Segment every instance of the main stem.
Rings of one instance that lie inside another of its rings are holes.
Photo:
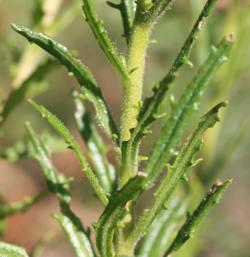
[[[150,34],[152,25],[149,23],[137,22],[135,21],[134,27],[131,35],[129,47],[128,51],[128,55],[127,64],[129,72],[129,78],[124,82],[123,97],[123,109],[121,121],[121,145],[127,144],[130,139],[131,135],[131,130],[137,126],[137,117],[140,109],[142,96],[143,80],[144,73],[145,67],[145,60],[146,56],[147,48],[149,44]],[[135,175],[136,169],[136,163],[130,163],[129,158],[123,156],[121,171],[120,176],[120,186],[123,186],[131,177]]]
[[[124,82],[123,101],[123,111],[121,123],[121,141],[129,141],[130,137],[130,130],[136,127],[137,123],[137,117],[139,110],[141,101],[143,81],[143,77],[144,73],[146,52],[149,42],[149,38],[151,29],[151,25],[143,23],[141,24],[134,24],[134,28],[131,36],[128,53],[128,57],[127,64],[129,72],[129,78]]]

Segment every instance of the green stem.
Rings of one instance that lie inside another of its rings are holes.
[[[151,24],[145,24],[141,24],[135,25],[132,33],[130,42],[129,46],[128,59],[127,63],[130,74],[129,79],[124,82],[123,103],[123,113],[121,123],[121,141],[129,141],[130,137],[130,130],[136,127],[137,123],[137,117],[139,110],[141,99],[142,93],[143,77],[144,73],[146,52],[149,42],[149,38],[151,30]]]
[[[127,63],[130,74],[129,79],[124,82],[123,99],[123,110],[121,122],[121,138],[122,148],[125,149],[127,144],[131,137],[131,130],[137,126],[137,118],[140,108],[141,99],[142,97],[143,79],[145,67],[145,61],[147,48],[149,44],[150,33],[151,31],[152,25],[148,23],[143,23],[137,22],[134,26],[133,32],[132,32],[129,46]],[[122,186],[132,177],[136,174],[137,166],[136,162],[137,158],[135,156],[133,163],[131,163],[129,156],[123,156],[121,171],[120,182],[120,186]]]

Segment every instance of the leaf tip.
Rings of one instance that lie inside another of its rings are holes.
[[[11,23],[11,27],[14,31],[18,32],[18,33],[22,31],[21,26],[19,26],[19,25],[15,23]]]

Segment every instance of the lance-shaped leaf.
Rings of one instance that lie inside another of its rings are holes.
[[[47,60],[47,61],[36,68],[36,69],[18,88],[12,91],[8,97],[4,102],[4,106],[2,111],[0,114],[0,125],[1,125],[5,122],[8,117],[12,112],[25,98],[34,85],[33,83],[42,81],[47,74],[55,67],[56,67],[58,63],[54,61],[50,60]]]
[[[24,157],[29,156],[29,155],[31,151],[29,143],[26,137],[17,141],[12,145],[0,150],[0,158],[3,159],[7,160],[11,162],[16,162],[16,161],[21,159]]]
[[[103,25],[103,21],[99,18],[96,15],[92,5],[91,0],[82,0],[83,4],[83,9],[86,19],[101,48],[104,53],[109,61],[118,72],[124,80],[128,79],[129,74],[127,70],[126,64],[124,59],[117,51],[108,35],[108,34]]]
[[[130,35],[131,33],[134,20],[136,7],[135,0],[120,0],[122,1],[118,4],[111,2],[108,1],[107,3],[112,7],[119,10],[121,15],[123,24],[124,32],[124,36],[126,39],[128,45],[129,43]]]
[[[69,239],[77,257],[94,257],[91,244],[89,240],[86,232],[81,223],[80,219],[71,211],[69,203],[71,199],[71,195],[69,189],[71,179],[66,178],[65,176],[57,171],[51,162],[47,154],[46,147],[42,142],[35,134],[29,124],[26,125],[30,139],[35,151],[35,156],[39,163],[41,167],[50,192],[56,194],[60,204],[61,209],[61,213],[55,215],[55,217],[61,225],[65,233]]]
[[[173,239],[173,235],[177,228],[179,224],[179,222],[183,220],[186,207],[185,204],[179,195],[171,201],[169,205],[169,209],[163,211],[159,214],[151,225],[147,233],[143,239],[138,252],[136,255],[138,257],[150,257],[161,256],[166,250],[168,246],[168,242]]]
[[[4,242],[0,242],[0,257],[28,257],[28,255],[24,249],[20,247],[10,244]]]
[[[164,124],[159,137],[156,141],[153,147],[152,152],[144,170],[152,176],[152,182],[161,171],[165,164],[172,156],[176,146],[179,142],[183,133],[183,129],[187,120],[192,113],[198,108],[200,98],[204,92],[205,88],[209,83],[215,73],[223,63],[227,61],[229,56],[230,51],[232,47],[232,39],[227,37],[222,40],[218,47],[213,49],[211,54],[202,66],[198,71],[197,74],[187,87],[184,90],[184,91],[176,105],[175,105],[169,118]]]
[[[92,162],[97,176],[103,188],[106,193],[110,193],[113,191],[115,184],[115,171],[113,165],[109,163],[106,156],[107,152],[107,147],[98,131],[93,123],[91,119],[90,114],[86,109],[81,99],[80,100],[80,95],[75,91],[73,95],[76,109],[75,115],[75,119],[77,124],[78,129],[84,140],[88,149],[88,154]]]
[[[58,118],[50,112],[44,107],[35,103],[36,102],[30,101],[33,107],[41,114],[43,118],[45,118],[54,129],[63,137],[65,141],[69,146],[76,154],[87,177],[89,181],[96,193],[100,200],[106,205],[107,205],[108,201],[108,199],[98,179],[88,164],[86,160],[82,154],[81,150],[78,144],[73,137],[70,132]]]
[[[83,230],[84,229],[79,218],[71,211],[68,205],[62,205],[61,203],[61,209],[62,213],[56,214],[54,216],[55,219],[59,222],[73,247],[76,255],[78,257],[94,257],[94,252],[93,254],[92,246],[90,242],[87,234],[88,232]]]
[[[31,155],[33,150],[33,149],[27,137],[25,135],[25,137],[19,140],[18,140],[12,145],[0,150],[0,158],[7,160],[11,162],[15,162],[23,158],[25,158]],[[64,140],[60,137],[51,134],[45,131],[46,132],[42,132],[41,137],[42,141],[46,143],[47,149],[50,153],[63,151],[65,144]]]
[[[41,33],[34,33],[27,28],[12,23],[12,28],[18,33],[25,37],[28,41],[36,44],[49,53],[57,59],[67,68],[69,72],[73,74],[76,78],[81,87],[82,92],[87,100],[91,102],[94,106],[96,111],[97,118],[106,133],[112,138],[118,134],[115,124],[102,95],[101,91],[96,82],[92,74],[88,68],[79,60],[74,57],[66,47],[60,44],[51,38]]]
[[[127,240],[127,245],[133,248],[137,241],[142,237],[153,220],[164,207],[166,202],[183,177],[186,171],[192,164],[192,160],[194,156],[198,151],[201,143],[201,138],[203,133],[207,128],[212,126],[218,119],[218,111],[220,107],[225,106],[225,103],[221,103],[215,107],[206,115],[203,118],[188,144],[184,146],[181,152],[175,162],[173,170],[176,172],[169,172],[160,185],[153,208],[149,211],[145,211],[136,225],[135,228]],[[126,206],[128,202],[136,200],[142,193],[150,188],[152,184],[148,177],[143,175],[138,174],[138,175],[131,179],[129,181],[121,190],[111,197],[109,203],[98,222],[96,233],[97,233],[97,245],[99,250],[104,257],[112,256],[113,248],[113,242],[114,232],[118,225],[120,220],[126,211]]]
[[[71,180],[66,178],[64,175],[59,173],[51,162],[49,156],[48,158],[48,153],[46,145],[35,135],[35,133],[31,127],[29,123],[26,123],[26,128],[28,132],[29,139],[31,143],[34,150],[33,154],[34,156],[38,161],[42,169],[43,175],[45,179],[48,186],[49,191],[56,194],[61,203],[62,202],[69,203],[71,199],[71,196],[69,190],[69,184]]]
[[[0,204],[0,219],[3,219],[10,216],[14,215],[18,213],[22,213],[27,211],[28,210],[34,205],[39,202],[46,197],[47,193],[45,190],[44,192],[42,192],[33,197],[27,197],[22,201],[18,202],[14,202],[10,204]]]
[[[205,24],[206,19],[210,15],[213,7],[218,0],[208,0],[192,29],[184,43],[174,62],[169,71],[163,79],[154,86],[153,90],[154,94],[150,97],[145,100],[141,111],[138,120],[139,118],[138,128],[134,131],[134,136],[139,133],[139,131],[143,132],[150,123],[155,120],[154,114],[157,116],[158,108],[164,99],[167,92],[170,84],[174,81],[181,67],[188,62],[189,56],[193,45],[195,41],[198,37],[201,31]]]
[[[138,118],[138,124],[132,133],[131,139],[127,145],[125,150],[128,157],[128,162],[133,162],[133,159],[130,153],[137,151],[138,145],[143,137],[148,133],[148,128],[151,123],[163,115],[158,115],[159,107],[165,98],[167,92],[171,83],[175,80],[180,69],[184,64],[189,63],[188,59],[193,45],[195,41],[198,37],[201,31],[205,24],[206,19],[210,15],[217,0],[208,0],[206,4],[200,14],[192,29],[183,45],[167,75],[159,82],[154,86],[153,91],[153,95],[145,100],[144,102]]]
[[[162,210],[168,207],[169,200],[175,190],[179,184],[186,175],[188,169],[194,165],[194,160],[195,156],[199,150],[202,142],[202,136],[206,130],[214,125],[218,120],[219,122],[218,112],[220,108],[226,106],[226,103],[222,102],[209,111],[201,120],[197,128],[188,142],[181,148],[180,152],[177,157],[172,166],[169,166],[168,172],[165,175],[161,181],[154,194],[155,198],[154,204],[150,210],[144,211],[134,229],[130,237],[131,242],[135,243],[145,234],[146,230],[160,212]]]
[[[232,182],[232,180],[228,180],[224,183],[220,182],[215,183],[202,200],[198,207],[195,210],[192,214],[187,217],[186,221],[179,231],[176,237],[165,254],[164,253],[164,257],[170,256],[171,253],[177,251],[185,244],[187,240],[191,239],[193,237],[196,230],[201,221],[203,220],[214,205],[218,204],[223,194],[228,187]]]

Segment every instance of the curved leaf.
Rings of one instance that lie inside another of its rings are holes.
[[[76,154],[79,159],[83,169],[89,181],[96,193],[100,200],[106,205],[107,205],[108,201],[108,199],[100,183],[85,159],[78,144],[73,137],[70,132],[58,118],[50,112],[44,107],[35,103],[35,102],[31,101],[30,102],[35,109],[41,114],[43,118],[45,118],[54,129],[63,137],[65,141],[69,146]]]
[[[23,82],[17,89],[13,90],[4,102],[4,106],[3,109],[0,114],[0,125],[2,125],[15,108],[24,100],[28,93],[30,89],[34,86],[33,83],[42,81],[49,71],[58,65],[58,63],[54,61],[50,60],[47,60],[46,62],[37,67],[33,73],[24,81]]]
[[[10,244],[4,242],[0,242],[0,257],[28,257],[28,255],[25,250],[20,247]]]
[[[104,130],[112,139],[115,134],[117,138],[118,133],[115,124],[102,95],[101,91],[96,82],[92,74],[88,68],[71,54],[69,50],[64,46],[60,44],[51,38],[41,33],[34,33],[30,30],[23,26],[19,26],[15,24],[12,24],[12,28],[18,33],[25,37],[28,41],[36,44],[56,58],[67,68],[69,72],[73,74],[76,78],[81,87],[82,92],[86,99],[91,102],[94,106],[96,111],[97,118]]]
[[[117,51],[108,35],[108,34],[103,25],[103,21],[99,18],[96,15],[92,5],[91,0],[82,0],[83,4],[83,9],[86,19],[86,20],[89,25],[99,44],[104,53],[110,62],[118,72],[125,81],[129,76],[125,61],[123,58]]]
[[[114,189],[116,176],[114,167],[109,162],[106,155],[107,153],[107,147],[97,129],[93,123],[92,118],[91,120],[90,114],[86,109],[82,102],[78,93],[74,91],[74,100],[76,108],[75,117],[78,129],[84,140],[88,149],[88,154],[92,162],[97,176],[103,188],[107,194],[111,193]]]
[[[164,257],[165,257],[169,256],[172,252],[179,250],[186,242],[188,240],[193,237],[194,234],[196,229],[200,223],[208,213],[215,204],[218,204],[223,194],[232,182],[232,180],[227,180],[226,182],[222,183],[223,182],[218,182],[212,186],[212,187],[205,196],[197,208],[192,214],[187,217],[186,221],[181,228],[178,233],[176,237],[165,254],[164,253]]]
[[[68,206],[65,206],[61,205],[61,207],[62,213],[56,214],[54,216],[55,219],[59,222],[68,238],[68,239],[73,247],[75,253],[77,257],[94,257],[94,255],[91,244],[87,235],[87,232],[84,232],[80,219],[72,212]]]
[[[146,232],[147,229],[161,210],[168,207],[169,200],[172,194],[182,180],[186,175],[187,170],[194,165],[194,160],[195,156],[200,149],[202,141],[202,137],[205,131],[209,128],[213,127],[216,122],[219,121],[218,113],[220,108],[226,106],[226,102],[222,102],[217,105],[208,112],[201,120],[198,126],[194,132],[192,136],[185,145],[181,148],[180,152],[174,162],[172,166],[168,166],[168,172],[164,176],[154,193],[155,200],[151,209],[144,211],[130,236],[129,240],[135,244]],[[149,176],[149,183],[145,186],[149,187],[151,178]]]
[[[209,83],[215,73],[221,66],[224,63],[228,60],[229,54],[232,47],[232,42],[231,38],[225,37],[221,42],[218,47],[219,48],[214,48],[212,52],[208,58],[198,71],[197,74],[185,89],[181,96],[179,100],[174,107],[169,119],[167,119],[161,130],[160,136],[156,141],[152,149],[152,152],[144,170],[152,176],[152,181],[156,178],[163,168],[166,163],[172,156],[176,146],[178,143],[183,133],[183,129],[189,116],[198,108],[200,99],[206,87]]]
[[[43,192],[42,192],[33,197],[26,197],[23,201],[11,203],[12,204],[3,204],[5,205],[0,204],[0,219],[3,219],[10,216],[14,215],[18,213],[27,211],[29,209],[35,204],[39,202],[47,196],[47,192],[45,191]]]
[[[58,221],[61,225],[71,244],[75,252],[77,257],[92,257],[94,256],[92,248],[91,243],[83,226],[79,218],[71,211],[70,207],[71,195],[69,189],[69,185],[71,180],[66,178],[64,175],[59,173],[53,165],[50,160],[46,152],[46,148],[40,139],[36,137],[36,136],[29,124],[25,124],[28,131],[31,142],[35,150],[35,155],[40,164],[41,167],[50,192],[56,194],[60,204],[61,209],[61,213],[54,216]]]
[[[175,80],[180,69],[184,64],[190,64],[189,57],[192,47],[194,43],[198,37],[201,31],[205,24],[207,17],[210,15],[217,0],[207,0],[205,5],[193,27],[187,38],[178,54],[169,71],[163,79],[154,86],[153,91],[153,95],[149,97],[144,100],[143,105],[138,117],[138,123],[136,128],[132,132],[131,140],[125,145],[124,144],[123,154],[126,158],[124,166],[136,166],[133,164],[137,161],[134,157],[133,153],[138,151],[139,144],[142,138],[146,135],[150,133],[149,127],[151,123],[163,116],[158,114],[159,110],[159,107],[165,98],[166,94],[168,91],[170,85]]]

